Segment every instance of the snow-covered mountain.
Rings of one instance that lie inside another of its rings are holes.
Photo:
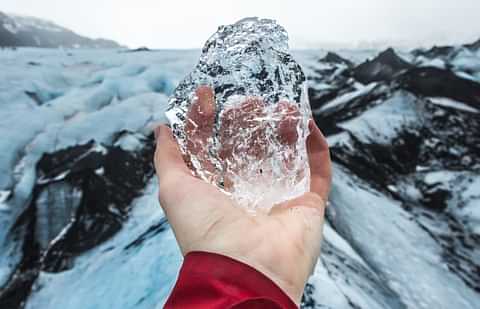
[[[172,233],[157,201],[157,189],[152,163],[154,145],[152,126],[163,121],[167,99],[180,79],[196,64],[199,51],[176,51],[121,53],[110,51],[79,50],[67,53],[61,50],[20,49],[0,51],[0,181],[0,308],[161,308],[174,282],[181,258]],[[408,53],[389,50],[382,52],[348,51],[327,54],[323,51],[299,52],[295,54],[309,76],[311,105],[316,121],[327,135],[334,162],[334,178],[320,260],[305,290],[302,308],[478,308],[480,295],[480,49],[473,46],[452,47],[448,54],[419,50]]]
[[[8,14],[0,12],[0,47],[18,47],[22,46],[54,48],[60,47],[69,48],[117,48],[122,47],[116,42],[111,40],[101,39],[91,39],[77,34],[67,29],[57,25],[49,21],[38,18]]]

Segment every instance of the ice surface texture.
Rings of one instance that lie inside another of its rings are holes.
[[[171,99],[167,116],[186,159],[198,176],[218,186],[232,195],[237,203],[250,209],[267,209],[277,203],[304,193],[309,183],[305,143],[308,132],[308,120],[311,114],[305,89],[305,76],[300,66],[288,52],[288,36],[285,29],[270,19],[246,18],[232,25],[222,26],[205,44],[199,62],[195,68],[177,87]]]

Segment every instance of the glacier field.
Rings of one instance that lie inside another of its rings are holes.
[[[196,64],[201,51],[145,51],[19,48],[0,52],[0,308],[54,309],[59,308],[161,308],[173,285],[182,259],[173,235],[158,203],[158,193],[152,162],[155,143],[152,131],[156,124],[165,123],[168,98],[181,80]],[[294,51],[293,56],[301,63],[308,78],[308,93],[314,118],[328,139],[334,164],[334,177],[327,215],[321,256],[305,290],[302,308],[446,308],[477,309],[480,303],[480,45],[479,41],[471,44],[404,51],[389,49],[382,51],[368,50],[328,52],[322,50]]]

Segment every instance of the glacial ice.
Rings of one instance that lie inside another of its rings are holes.
[[[327,212],[321,257],[307,287],[308,300],[303,308],[351,309],[356,308],[478,308],[480,294],[475,292],[476,275],[473,270],[479,260],[479,245],[471,240],[480,234],[480,181],[478,170],[449,172],[449,168],[421,161],[410,174],[393,173],[394,178],[387,183],[398,189],[396,195],[382,189],[383,184],[366,177],[364,181],[350,165],[338,164],[334,166],[333,190]],[[155,93],[163,85],[176,85],[198,61],[199,51],[160,51],[140,53],[121,53],[109,50],[64,50],[20,48],[16,51],[4,50],[0,52],[0,133],[0,202],[0,289],[10,282],[23,257],[25,225],[16,233],[13,227],[41,179],[35,173],[35,167],[43,153],[53,152],[94,139],[97,144],[116,145],[125,149],[136,149],[135,135],[145,136],[151,133],[150,124],[164,121],[163,111],[173,88],[166,87],[165,93]],[[25,297],[25,308],[161,308],[175,282],[182,258],[174,236],[158,204],[158,185],[154,177],[141,196],[131,204],[130,211],[117,234],[90,250],[78,254],[69,270],[55,273],[39,269],[39,274],[29,295]],[[420,116],[434,112],[417,110],[415,106],[424,105],[437,111],[444,110],[441,106],[416,100],[408,93],[389,93],[388,99],[368,99],[368,110],[338,122],[343,131],[327,138],[337,163],[349,150],[368,160],[369,140],[391,144],[406,129],[419,133]],[[430,178],[442,178],[454,194],[445,213],[436,213],[423,209],[418,184],[424,174]],[[43,85],[40,90],[57,89],[65,94],[61,97],[37,106],[24,92],[32,84]],[[294,51],[294,56],[313,77],[319,66],[320,51]],[[374,56],[375,51],[343,51],[340,55],[358,63]],[[461,120],[474,119],[475,115],[450,110],[447,115]],[[353,112],[348,102],[340,108],[340,113]],[[466,131],[454,136],[459,140],[469,136]],[[459,133],[459,127],[446,126],[447,130]],[[312,85],[329,82],[312,79]],[[28,65],[29,60],[39,62],[37,66]],[[458,278],[475,284],[469,286]],[[349,121],[363,117],[366,121]]]
[[[277,203],[305,193],[309,184],[309,175],[305,144],[308,133],[308,123],[311,113],[306,92],[306,79],[301,67],[288,52],[288,36],[284,28],[271,19],[246,18],[232,25],[222,26],[208,40],[203,48],[199,62],[192,72],[179,84],[170,100],[167,116],[180,147],[191,167],[199,177],[214,184],[231,195],[238,204],[251,210],[267,210]]]

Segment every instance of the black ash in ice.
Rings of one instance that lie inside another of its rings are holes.
[[[225,182],[225,174],[230,172],[225,165],[225,158],[219,157],[224,143],[222,139],[222,123],[228,110],[239,108],[248,100],[253,100],[262,105],[261,117],[252,117],[247,129],[238,122],[238,134],[229,135],[230,140],[235,139],[233,148],[246,150],[250,147],[235,147],[243,141],[247,145],[251,136],[257,134],[259,126],[264,126],[264,144],[260,146],[267,149],[262,157],[249,157],[248,153],[236,154],[250,164],[235,164],[238,166],[252,166],[263,173],[262,178],[266,177],[265,172],[270,174],[269,179],[262,179],[270,186],[278,187],[279,183],[285,184],[286,178],[299,173],[298,169],[307,170],[305,155],[305,139],[308,134],[307,123],[311,113],[306,92],[306,79],[301,67],[293,58],[289,52],[288,35],[284,28],[271,19],[246,18],[234,24],[220,27],[208,40],[202,50],[199,62],[194,69],[177,87],[171,99],[167,116],[182,151],[190,157],[193,165],[200,177],[209,180],[209,176],[202,172],[202,163],[188,149],[188,134],[185,126],[188,121],[193,122],[188,116],[189,109],[196,99],[196,90],[201,86],[208,86],[213,90],[215,97],[215,117],[211,137],[202,147],[208,148],[211,163],[216,169],[215,173],[221,175],[221,182]],[[279,134],[275,130],[284,113],[292,113],[292,106],[295,111],[296,120],[290,122],[298,139],[293,148],[285,149],[278,141],[282,139],[274,136]],[[233,194],[245,191],[239,187],[239,183],[253,182],[251,178],[257,178],[253,172],[245,176],[235,175],[234,188],[230,190]],[[297,172],[285,173],[283,166],[289,151],[295,153],[295,159],[288,163]],[[295,184],[290,183],[286,189],[296,195],[303,190],[294,190]],[[261,191],[256,194],[264,197],[273,194],[262,186]],[[237,159],[229,157],[228,161],[234,165]],[[309,179],[302,179],[302,189]],[[284,108],[287,101],[288,108]],[[252,124],[253,119],[257,124]],[[285,199],[283,195],[279,199]]]

